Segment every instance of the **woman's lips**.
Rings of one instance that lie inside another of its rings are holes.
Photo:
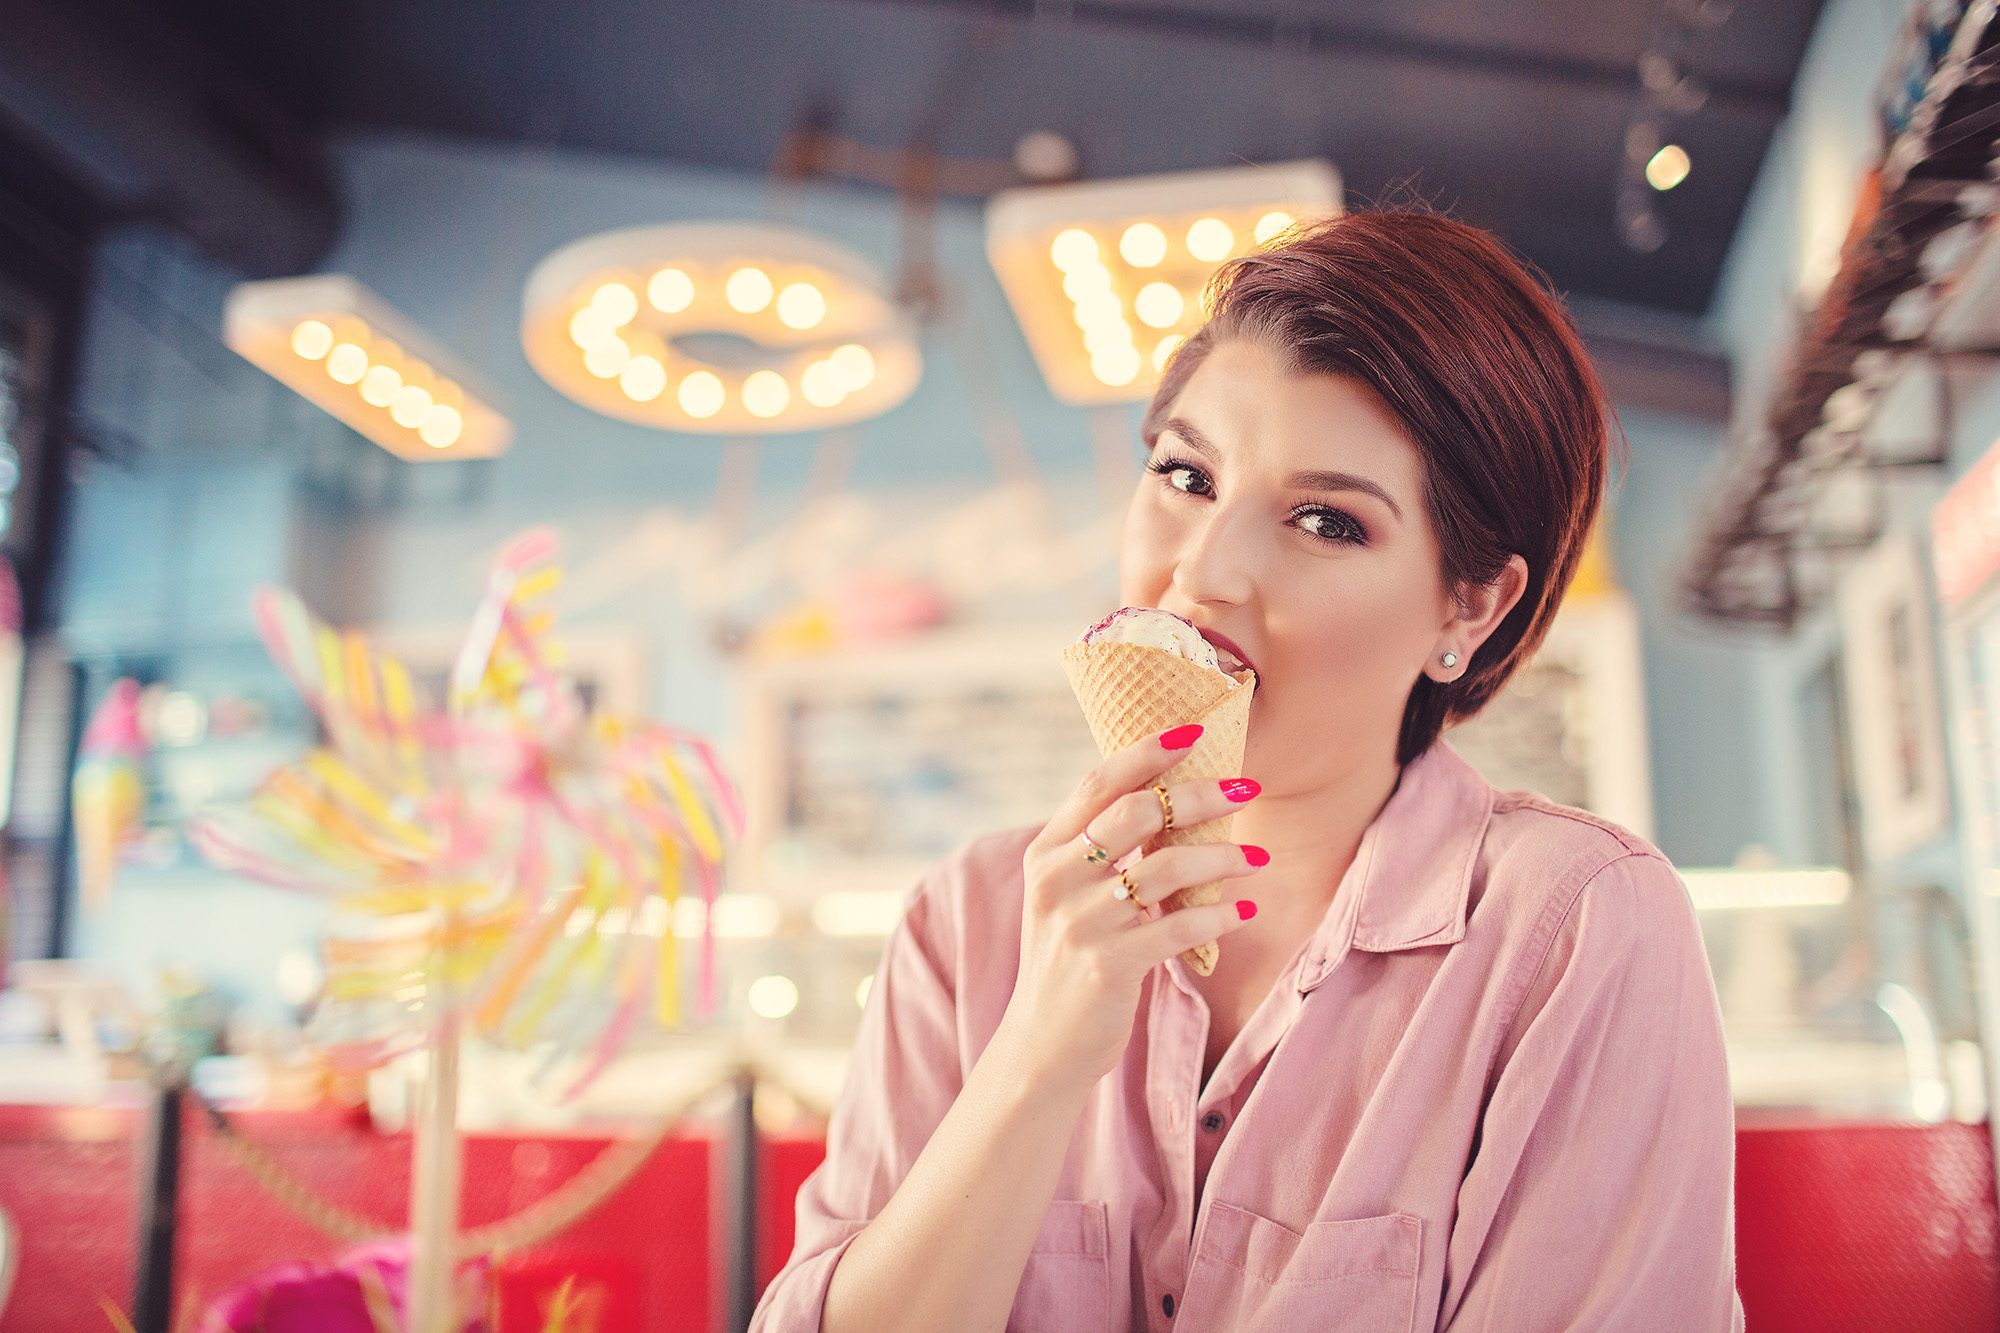
[[[1226,636],[1219,633],[1203,630],[1203,636],[1221,652],[1233,656],[1239,665],[1238,669],[1247,668],[1255,670],[1255,666],[1236,644]]]

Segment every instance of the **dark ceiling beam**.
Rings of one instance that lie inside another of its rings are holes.
[[[1619,408],[1638,407],[1727,426],[1731,419],[1731,377],[1729,361],[1719,355],[1684,346],[1662,344],[1586,328],[1581,330],[1585,345],[1610,398]]]
[[[224,68],[158,17],[113,0],[17,0],[9,6],[0,48],[0,123],[84,187],[100,207],[114,216],[154,218],[183,232],[217,259],[253,276],[299,272],[323,254],[335,234],[338,216],[336,187],[322,149],[243,79]]]
[[[1641,91],[1636,64],[1608,63],[1546,53],[1413,37],[1314,18],[1279,19],[1227,9],[1201,10],[1109,0],[889,0],[863,0],[1045,25],[1067,22],[1166,36],[1182,36],[1241,45],[1256,45],[1290,53],[1431,67],[1544,87],[1557,87],[1600,95],[1637,97]],[[1789,109],[1789,88],[1770,89],[1704,77],[1706,111],[1776,121]]]
[[[1609,396],[1618,407],[1639,407],[1728,426],[1732,419],[1732,366],[1727,357],[1715,349],[1699,318],[1569,293],[1564,300]]]

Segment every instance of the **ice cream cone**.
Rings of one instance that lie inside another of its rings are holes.
[[[1199,722],[1205,730],[1186,756],[1158,780],[1163,786],[1203,778],[1222,779],[1241,775],[1255,675],[1247,668],[1234,678],[1243,683],[1231,689],[1225,676],[1165,649],[1120,642],[1075,643],[1064,646],[1061,660],[1102,755],[1108,755],[1145,735],[1190,722]],[[1143,846],[1146,853],[1165,846],[1229,841],[1234,814],[1162,832]],[[1222,900],[1221,880],[1178,890],[1161,905],[1166,912]],[[1199,975],[1210,975],[1219,957],[1219,942],[1211,940],[1181,954],[1185,962]]]

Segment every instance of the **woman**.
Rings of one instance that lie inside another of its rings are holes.
[[[1718,1003],[1690,900],[1669,861],[1634,833],[1528,792],[1496,792],[1438,736],[1445,723],[1477,713],[1543,638],[1600,507],[1609,407],[1570,323],[1555,301],[1485,232],[1426,213],[1377,212],[1321,223],[1219,273],[1209,322],[1177,352],[1144,420],[1149,465],[1130,504],[1121,554],[1122,602],[1171,610],[1228,641],[1258,673],[1243,781],[1155,786],[1191,739],[1181,727],[1108,756],[1045,825],[990,835],[958,850],[915,889],[874,982],[822,1165],[799,1192],[796,1252],[762,1297],[752,1328],[858,1333],[894,1329],[1722,1330],[1742,1327],[1734,1285],[1732,1109]],[[1133,854],[1160,829],[1233,813],[1232,842]],[[1175,889],[1240,876],[1240,899],[1160,914]],[[1211,937],[1222,941],[1214,974],[1196,975],[1178,954]]]

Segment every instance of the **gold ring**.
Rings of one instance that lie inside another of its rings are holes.
[[[1113,888],[1114,898],[1121,901],[1129,899],[1133,900],[1135,906],[1139,906],[1136,901],[1136,887],[1129,878],[1129,869],[1119,871],[1119,885]]]
[[[1174,817],[1172,803],[1166,788],[1162,786],[1155,786],[1151,788],[1158,798],[1162,808],[1163,816],[1162,832],[1174,829]]]
[[[1104,848],[1095,843],[1090,837],[1086,831],[1081,836],[1088,848],[1084,855],[1086,860],[1092,865],[1108,865],[1112,860],[1111,854]]]

